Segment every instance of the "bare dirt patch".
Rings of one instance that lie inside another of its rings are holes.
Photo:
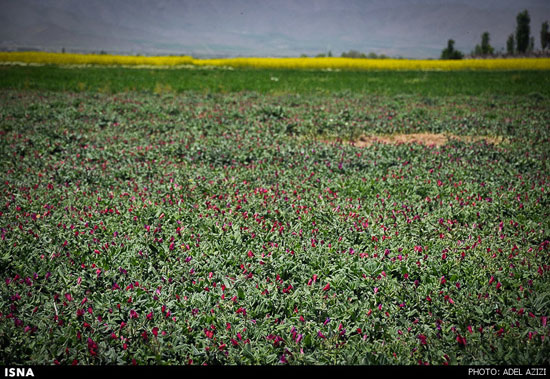
[[[459,136],[450,134],[420,133],[416,133],[412,134],[379,135],[362,136],[354,141],[348,141],[358,147],[370,146],[375,143],[398,144],[418,143],[430,146],[442,146],[446,144],[451,140],[457,140],[467,142],[475,142],[484,140],[488,143],[497,145],[503,142],[504,138],[500,137],[480,136]]]

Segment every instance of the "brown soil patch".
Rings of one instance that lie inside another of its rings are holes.
[[[501,137],[477,136],[460,136],[445,134],[423,133],[416,133],[412,134],[379,135],[367,136],[361,136],[357,141],[349,141],[358,147],[370,146],[375,143],[399,144],[418,143],[430,146],[440,146],[444,145],[451,140],[458,140],[466,142],[474,142],[484,140],[488,143],[497,145],[505,140]]]

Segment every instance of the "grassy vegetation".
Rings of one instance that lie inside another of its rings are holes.
[[[548,74],[533,72],[400,72],[386,73],[196,70],[143,70],[110,68],[0,67],[0,199],[0,364],[31,364],[237,364],[250,365],[319,364],[434,365],[549,364],[550,350],[550,197]],[[453,139],[443,146],[379,143],[361,148],[346,142],[367,135],[421,132],[502,137],[497,144],[484,139]]]
[[[0,66],[0,88],[63,91],[86,91],[112,93],[131,91],[144,91],[161,93],[191,91],[215,93],[223,93],[249,91],[274,94],[287,93],[317,93],[322,94],[351,92],[352,93],[393,95],[400,94],[417,94],[427,96],[471,95],[475,96],[500,95],[536,95],[550,97],[550,73],[546,71],[502,71],[486,72],[468,71],[444,72],[424,71],[393,72],[377,71],[368,72],[332,71],[260,70],[190,69],[133,69],[110,67],[71,68],[54,66],[28,67],[22,66]]]

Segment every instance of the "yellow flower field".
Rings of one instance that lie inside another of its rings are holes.
[[[428,70],[432,71],[469,70],[550,70],[550,58],[476,59],[452,60],[376,59],[359,59],[334,57],[326,58],[251,58],[201,59],[196,59],[190,56],[135,56],[92,54],[78,54],[35,52],[1,52],[0,57],[0,63],[43,64],[68,65],[110,65],[160,67],[175,67],[189,65],[200,67],[260,68],[275,69],[352,70]]]
[[[193,63],[193,58],[189,56],[132,56],[118,55],[96,54],[81,54],[59,53],[35,52],[0,52],[0,62],[7,62],[31,64],[79,65],[112,65],[135,66],[167,66],[188,65]]]
[[[421,60],[399,59],[367,59],[337,58],[238,58],[193,60],[194,65],[228,66],[236,68],[245,68],[296,69],[322,69],[345,70],[550,70],[550,59],[546,58],[538,59],[529,58],[506,59],[447,60]]]

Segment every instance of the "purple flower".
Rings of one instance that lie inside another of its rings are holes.
[[[422,346],[423,345],[427,344],[426,343],[426,339],[427,337],[425,335],[421,334],[416,337],[421,341]]]

